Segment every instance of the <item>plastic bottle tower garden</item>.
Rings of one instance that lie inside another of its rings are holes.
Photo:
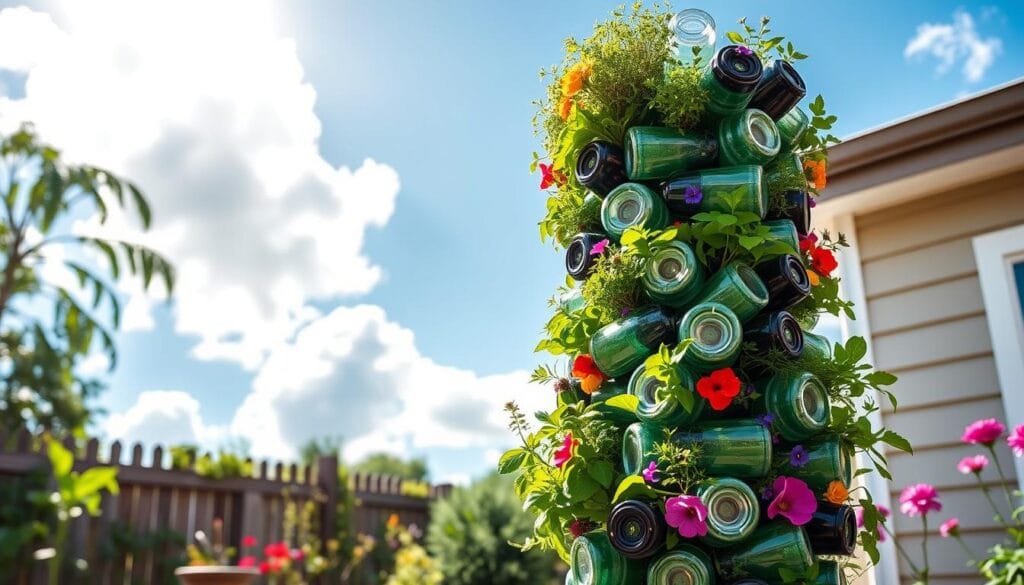
[[[520,445],[502,455],[499,471],[515,475],[515,490],[536,518],[534,534],[519,546],[554,549],[571,568],[565,582],[573,585],[759,583],[840,583],[867,568],[854,559],[878,560],[876,546],[884,521],[867,490],[854,480],[871,468],[886,477],[885,448],[911,449],[897,433],[872,427],[868,416],[896,378],[861,362],[867,347],[859,337],[837,345],[811,332],[822,312],[854,318],[851,304],[839,298],[836,252],[845,239],[811,228],[813,201],[826,182],[827,147],[836,142],[822,96],[809,97],[799,68],[807,56],[769,29],[769,18],[722,33],[705,11],[634,8],[617,10],[584,41],[566,40],[564,62],[541,73],[549,88],[534,121],[544,151],[532,163],[549,198],[540,236],[565,250],[566,281],[552,301],[553,314],[536,349],[554,354],[553,364],[538,367],[532,380],[553,389],[553,410],[527,417],[514,402],[506,407]],[[859,543],[868,554],[853,556]]]

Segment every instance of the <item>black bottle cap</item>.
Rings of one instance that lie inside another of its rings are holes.
[[[585,280],[593,270],[600,254],[592,254],[593,246],[599,242],[607,238],[604,234],[596,233],[581,233],[574,237],[566,248],[565,262],[567,273],[573,278],[580,281]]]
[[[632,559],[641,559],[650,557],[660,550],[664,544],[666,531],[662,516],[651,504],[638,500],[626,500],[616,505],[610,512],[607,522],[608,537],[612,546],[625,557]]]
[[[780,119],[806,95],[806,87],[801,77],[794,67],[786,61],[777,58],[766,68],[761,80],[754,92],[748,107],[762,110],[776,122]]]
[[[744,342],[754,342],[758,354],[764,354],[771,350],[781,351],[793,359],[799,358],[803,349],[803,332],[795,318],[787,311],[781,310],[768,313],[763,313],[748,323],[744,330]]]
[[[755,90],[763,74],[763,66],[757,55],[752,52],[748,54],[741,53],[738,45],[730,45],[722,48],[713,57],[711,63],[711,69],[716,79],[723,87],[737,93],[749,93]]]
[[[856,546],[857,529],[855,515],[852,507],[845,505],[839,505],[828,502],[819,501],[817,510],[810,521],[805,527],[811,545],[812,551],[815,555],[834,555],[849,556],[854,553]]]
[[[577,158],[575,170],[577,179],[579,183],[600,197],[604,197],[613,189],[619,185],[628,181],[625,166],[623,150],[614,144],[602,141],[595,141],[590,143],[581,150]]]

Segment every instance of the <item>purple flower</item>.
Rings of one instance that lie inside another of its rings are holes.
[[[620,312],[620,317],[624,317],[628,316],[631,311],[631,309],[627,307],[624,307]]]
[[[755,419],[757,423],[766,428],[770,429],[775,417],[771,413],[767,413],[762,415],[756,415]]]
[[[657,473],[658,471],[655,461],[651,461],[646,469],[645,468],[642,472],[644,479],[647,483],[654,483],[658,481]]]
[[[691,205],[700,203],[703,197],[700,187],[696,185],[687,185],[684,190],[684,202]]]
[[[802,467],[808,463],[808,454],[805,448],[801,445],[796,445],[791,449],[789,456],[789,462],[792,467]]]
[[[749,56],[753,54],[753,51],[748,47],[744,45],[737,46],[736,52],[741,55],[745,56]]]
[[[610,241],[606,238],[599,241],[595,243],[592,247],[590,251],[590,255],[599,255],[605,252],[606,247],[609,245]]]
[[[816,206],[816,202],[815,198],[811,197],[809,199],[809,207],[811,208],[815,208]]]
[[[761,499],[765,501],[769,501],[773,499],[775,495],[775,493],[771,485],[769,485],[764,487],[761,494]]]

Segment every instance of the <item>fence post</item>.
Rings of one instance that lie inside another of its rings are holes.
[[[337,455],[319,457],[317,463],[317,486],[325,498],[321,508],[320,520],[321,524],[321,537],[324,543],[337,536],[336,521],[336,509],[339,498],[339,488],[338,459]]]

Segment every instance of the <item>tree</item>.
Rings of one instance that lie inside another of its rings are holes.
[[[425,481],[428,475],[428,468],[424,458],[414,458],[406,460],[387,453],[375,453],[368,456],[358,463],[352,466],[353,471],[364,473],[374,473],[390,475],[420,481]]]
[[[174,269],[166,259],[147,247],[125,241],[72,234],[67,229],[72,220],[96,213],[104,224],[112,204],[139,220],[144,230],[151,224],[150,204],[137,186],[99,167],[65,164],[58,150],[39,141],[32,125],[25,125],[11,135],[0,138],[0,253],[4,260],[0,275],[0,355],[10,362],[0,370],[0,423],[7,429],[27,428],[81,434],[91,414],[87,401],[104,387],[98,380],[81,377],[75,366],[94,349],[97,340],[113,369],[117,357],[113,334],[120,324],[121,300],[115,286],[123,271],[140,278],[145,289],[157,278],[170,294],[174,283]],[[77,280],[81,290],[73,290],[43,277],[42,267],[59,261]],[[65,255],[51,254],[57,244],[67,246]],[[106,258],[106,267],[93,260],[97,257]]]
[[[512,488],[512,480],[494,473],[466,488],[457,488],[448,499],[438,500],[431,512],[431,520],[427,533],[427,546],[432,556],[438,560],[446,585],[521,585],[548,584],[555,582],[554,555],[537,549],[523,552],[508,543],[523,542],[533,534],[533,518],[523,510]]]

